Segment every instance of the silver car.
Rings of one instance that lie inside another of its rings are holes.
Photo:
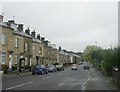
[[[77,70],[78,69],[76,64],[73,64],[71,69],[73,70]]]

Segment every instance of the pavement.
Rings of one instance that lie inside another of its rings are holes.
[[[2,77],[5,78],[9,78],[20,77],[21,75],[21,77],[29,75],[31,75],[31,72],[27,71],[27,72],[18,73],[20,74],[18,76],[16,72],[7,74],[3,74]]]
[[[66,67],[64,71],[59,71],[54,73],[50,73],[42,75],[32,75],[31,72],[29,72],[21,74],[18,76],[14,74],[8,75],[4,75],[2,81],[3,86],[2,87],[3,90],[118,90],[117,86],[115,85],[111,82],[111,78],[106,77],[101,74],[101,72],[97,71],[89,64],[90,65],[90,69],[89,70],[85,70],[84,71],[83,66],[87,64],[85,63],[81,64],[83,65],[78,65],[78,70],[71,70],[71,67]]]
[[[2,77],[3,71],[0,71],[0,92],[2,91]]]

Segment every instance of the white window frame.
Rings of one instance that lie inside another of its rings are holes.
[[[5,64],[6,62],[6,52],[4,52],[3,51],[1,56],[2,58],[2,64]],[[3,57],[5,58],[4,61],[5,60],[3,63]],[[4,53],[4,55],[2,54]]]
[[[15,64],[18,64],[19,60],[19,55],[17,53],[15,56]]]
[[[25,41],[25,51],[28,51],[28,45]]]
[[[15,38],[15,47],[19,47],[19,39],[17,38]]]
[[[2,40],[1,41],[4,46],[6,43],[6,34],[4,33],[2,33]]]
[[[33,50],[35,50],[35,45],[33,43]]]

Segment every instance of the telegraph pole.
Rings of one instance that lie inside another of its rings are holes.
[[[97,41],[95,41],[95,45],[97,49]]]

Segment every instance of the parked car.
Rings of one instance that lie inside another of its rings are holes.
[[[32,70],[32,74],[34,75],[35,74],[47,74],[48,73],[48,69],[44,66],[46,65],[35,65]]]
[[[89,67],[90,66],[86,65],[85,64],[84,69],[89,69]]]
[[[47,68],[48,68],[48,72],[56,72],[57,70],[56,66],[54,65],[48,65]]]
[[[77,70],[78,69],[76,64],[73,64],[71,69],[73,70]]]
[[[64,68],[63,65],[56,65],[57,71],[61,71],[65,69]]]

